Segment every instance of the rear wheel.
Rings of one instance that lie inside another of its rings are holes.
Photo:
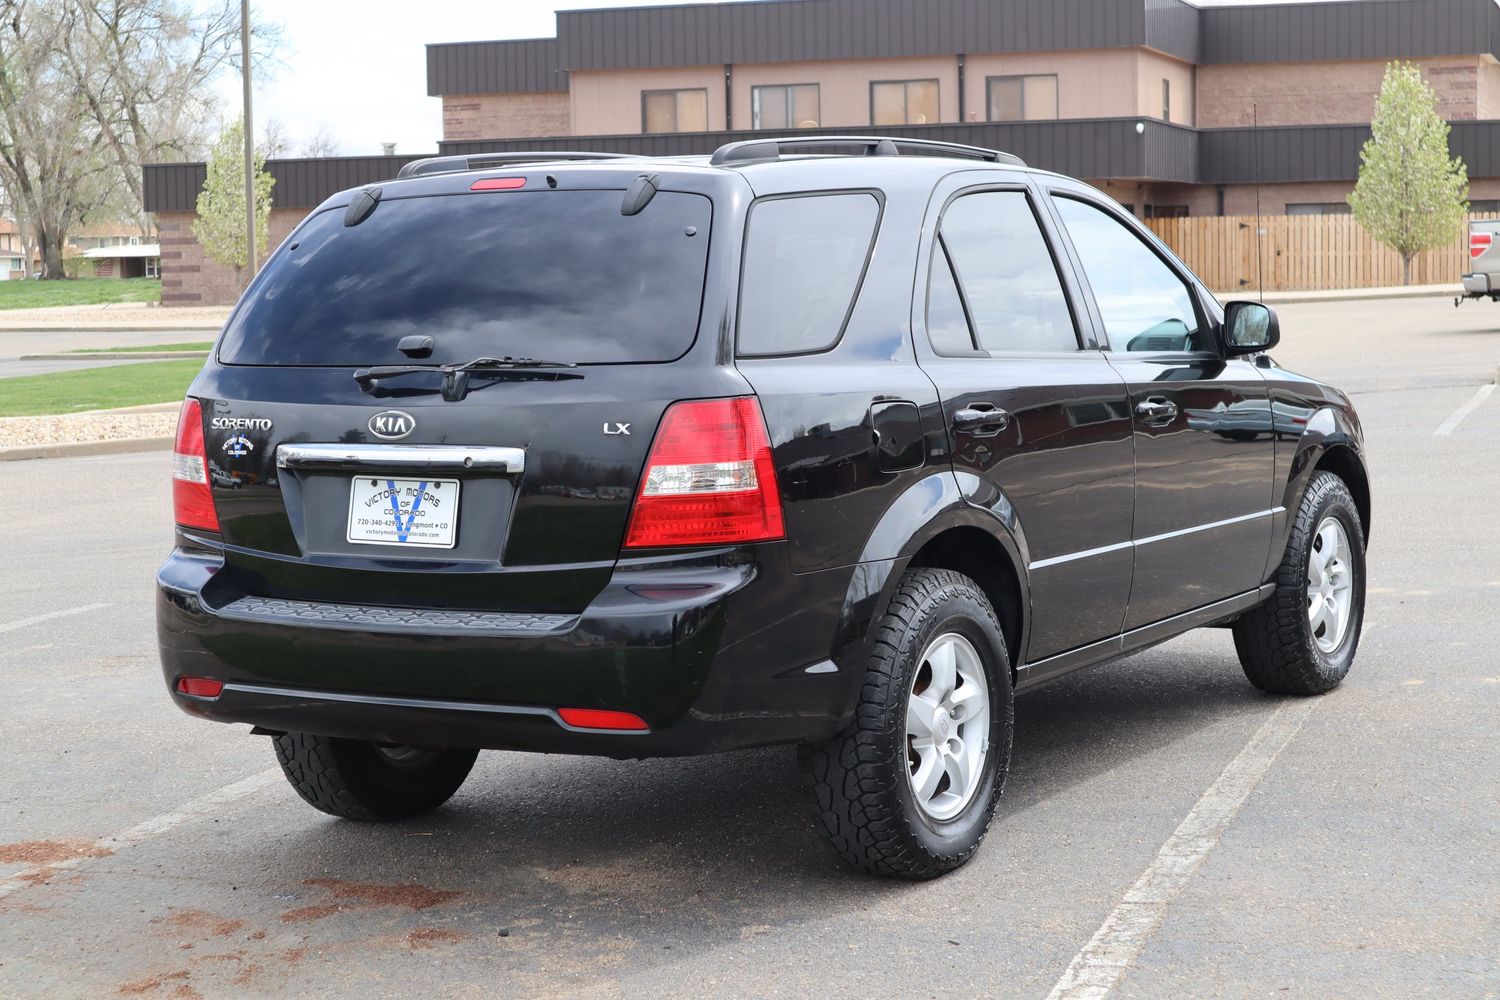
[[[872,873],[910,879],[930,879],[959,867],[973,855],[985,835],[1003,785],[1012,744],[1013,712],[1010,666],[1001,630],[988,599],[972,580],[953,571],[922,568],[906,572],[886,613],[874,628],[873,650],[853,724],[829,742],[802,748],[801,761],[815,800],[816,826],[823,839],[850,865]]]
[[[1364,540],[1355,502],[1340,477],[1321,471],[1312,478],[1297,513],[1284,559],[1276,575],[1276,591],[1269,601],[1239,618],[1233,630],[1237,652],[1247,678],[1258,688],[1269,693],[1306,695],[1321,694],[1337,686],[1349,671],[1358,645],[1364,610],[1365,588]]]
[[[427,813],[446,802],[464,782],[477,757],[477,749],[432,749],[382,744],[310,734],[288,733],[275,738],[276,756],[289,782],[304,800],[325,813],[354,820],[400,820]]]

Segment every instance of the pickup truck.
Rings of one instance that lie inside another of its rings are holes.
[[[1455,299],[1455,305],[1460,305],[1464,298],[1488,298],[1494,301],[1500,301],[1500,219],[1469,221],[1469,242],[1470,272],[1462,276],[1464,295]]]

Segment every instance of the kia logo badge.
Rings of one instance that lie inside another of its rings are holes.
[[[394,410],[386,410],[373,415],[368,422],[369,431],[378,438],[390,440],[403,438],[411,433],[415,425],[414,418],[406,412]]]

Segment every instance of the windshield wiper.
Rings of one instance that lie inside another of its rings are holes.
[[[467,395],[469,374],[499,371],[541,369],[578,368],[578,363],[510,356],[476,358],[470,361],[440,365],[395,365],[375,366],[356,370],[352,378],[365,390],[379,380],[417,373],[437,372],[444,376],[443,395],[446,401],[460,401]]]

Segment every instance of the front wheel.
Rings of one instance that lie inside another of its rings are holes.
[[[919,567],[903,575],[887,612],[874,627],[871,656],[853,724],[829,742],[803,747],[800,755],[806,779],[815,799],[816,827],[823,838],[849,865],[871,873],[909,879],[931,879],[959,867],[975,853],[986,832],[1005,780],[1012,745],[1013,708],[1010,666],[1003,637],[990,601],[972,580],[953,571]]]
[[[304,800],[325,813],[347,819],[383,821],[407,819],[431,811],[446,802],[464,782],[479,753],[473,749],[432,749],[390,745],[304,733],[288,733],[275,737],[276,754],[287,780]]]
[[[1277,573],[1275,593],[1270,600],[1242,616],[1233,627],[1236,648],[1246,676],[1258,689],[1275,694],[1311,695],[1325,693],[1338,685],[1349,671],[1358,646],[1365,604],[1365,562],[1364,539],[1356,505],[1343,481],[1335,474],[1320,472],[1313,475],[1297,512],[1284,559]]]

